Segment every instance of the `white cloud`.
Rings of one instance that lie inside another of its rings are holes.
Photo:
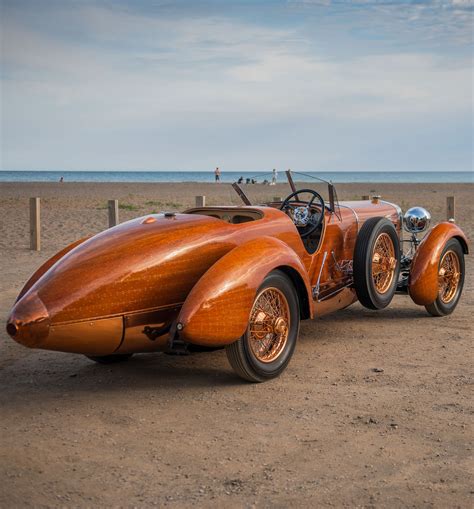
[[[402,53],[356,57],[335,61],[309,51],[305,40],[299,40],[295,33],[222,19],[159,20],[94,8],[82,12],[92,38],[108,39],[112,43],[103,50],[66,41],[61,45],[47,34],[35,34],[19,27],[5,27],[5,63],[14,66],[11,79],[4,84],[4,94],[11,96],[43,96],[55,107],[77,106],[81,117],[99,114],[105,122],[152,120],[161,114],[202,112],[238,112],[242,114],[306,114],[347,116],[360,115],[365,116],[425,112],[435,110],[456,110],[466,106],[470,71],[469,62],[461,62],[457,68],[446,61],[426,54]],[[117,41],[130,49],[115,51],[111,48]],[[86,106],[93,105],[94,111]]]
[[[280,28],[223,17],[188,17],[178,18],[150,17],[128,12],[88,6],[63,13],[63,20],[70,18],[85,35],[81,37],[66,37],[32,29],[15,20],[2,26],[4,75],[2,79],[3,127],[11,131],[8,139],[13,140],[14,134],[34,129],[46,137],[60,139],[66,130],[79,138],[87,131],[110,133],[134,127],[138,130],[194,125],[206,115],[219,121],[221,128],[278,122],[300,117],[311,117],[316,122],[332,119],[342,123],[356,119],[401,120],[410,121],[424,115],[452,115],[471,107],[472,80],[470,59],[417,50],[414,46],[404,50],[330,56],[299,27]]]

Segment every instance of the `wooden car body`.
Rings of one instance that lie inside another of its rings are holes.
[[[209,207],[190,209],[183,213],[155,214],[134,219],[72,244],[47,261],[29,280],[20,294],[8,320],[7,331],[17,341],[25,346],[97,356],[166,350],[177,336],[185,343],[211,347],[230,345],[245,333],[256,292],[266,275],[277,269],[287,274],[297,290],[301,319],[314,318],[348,306],[358,299],[353,284],[352,262],[358,234],[365,221],[375,217],[388,219],[402,237],[402,216],[399,206],[378,199],[325,205],[322,225],[315,239],[304,241],[289,216],[278,208],[282,203],[270,203],[265,206]],[[453,224],[442,223],[434,236],[428,235],[418,252],[413,290],[415,301],[421,304],[430,299],[436,283],[436,274],[430,269],[436,256],[432,253],[449,237],[460,237],[467,253],[467,241],[461,230]]]

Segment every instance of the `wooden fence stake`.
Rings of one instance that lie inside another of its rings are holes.
[[[30,250],[41,251],[41,231],[40,208],[40,197],[31,197],[30,200]]]
[[[455,197],[453,196],[448,196],[447,199],[447,218],[448,222],[451,219],[455,219]]]
[[[114,226],[118,224],[119,222],[119,213],[118,200],[109,200],[108,203],[108,216],[109,228]]]
[[[205,207],[206,197],[204,196],[196,196],[195,199],[195,203],[196,207]]]

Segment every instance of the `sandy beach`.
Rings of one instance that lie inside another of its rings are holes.
[[[49,257],[70,242],[107,228],[107,199],[119,199],[121,221],[163,210],[183,210],[194,205],[195,195],[205,195],[208,205],[241,203],[229,184],[181,184],[67,183],[0,183],[0,477],[0,507],[83,507],[87,506],[252,507],[472,507],[473,441],[472,367],[473,255],[467,257],[464,294],[453,316],[433,318],[405,296],[396,296],[390,307],[375,313],[356,304],[339,313],[302,324],[299,343],[289,367],[279,379],[261,385],[244,384],[230,369],[224,351],[178,357],[156,354],[136,355],[126,364],[99,366],[82,356],[27,349],[13,342],[5,333],[5,321],[16,296],[29,276]],[[429,209],[435,223],[446,218],[446,196],[456,196],[456,220],[470,239],[474,238],[474,184],[366,184],[337,184],[338,199],[359,199],[362,195],[379,194],[405,209],[418,204]],[[42,251],[29,251],[29,197],[42,197]],[[260,202],[290,193],[286,184],[249,186],[249,195]]]

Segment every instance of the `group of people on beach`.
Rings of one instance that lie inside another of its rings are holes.
[[[275,168],[272,170],[272,174],[271,181],[268,181],[266,178],[262,183],[266,185],[276,185],[278,177],[278,173],[276,169]],[[215,178],[215,182],[218,183],[220,182],[221,172],[219,167],[216,167],[216,168],[214,172]],[[246,178],[245,180],[245,184],[256,184],[258,183],[256,179],[252,178]],[[242,176],[241,175],[237,182],[239,184],[240,184],[244,183],[244,177]]]

